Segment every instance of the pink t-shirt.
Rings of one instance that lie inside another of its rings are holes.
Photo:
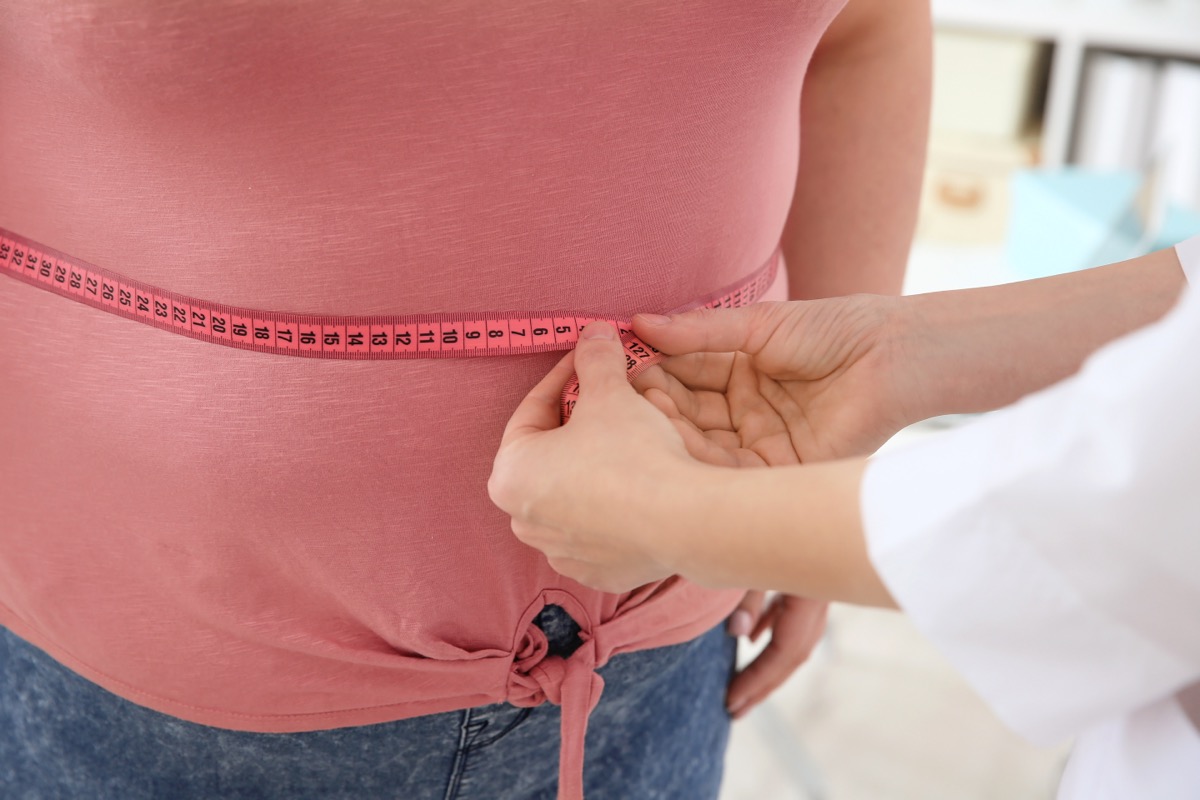
[[[679,306],[753,272],[777,246],[791,198],[799,148],[799,95],[809,57],[843,0],[425,2],[193,3],[10,0],[0,5],[0,226],[108,269],[187,295],[251,308],[331,314],[570,308],[623,316]],[[555,354],[449,361],[330,361],[268,356],[174,336],[0,277],[0,622],[114,693],[172,715],[219,727],[280,732],[358,725],[500,701],[567,703],[574,739],[601,687],[591,670],[615,653],[681,642],[720,622],[739,598],[672,579],[622,596],[591,591],[556,574],[539,554],[515,540],[485,486],[501,430],[516,403],[559,357]],[[582,624],[589,643],[566,665],[542,661],[532,618],[548,601],[563,605]]]

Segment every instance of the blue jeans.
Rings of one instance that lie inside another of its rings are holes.
[[[179,720],[119,698],[75,674],[39,650],[0,627],[0,798],[7,800],[141,800],[145,798],[333,798],[419,800],[554,800],[557,786],[560,709],[552,704],[522,709],[503,703],[374,725],[299,733],[267,734],[225,730]],[[717,797],[730,724],[723,698],[734,667],[735,643],[720,626],[688,643],[615,656],[600,672],[607,686],[589,721],[584,781],[587,800],[700,800]],[[578,644],[576,623],[559,606],[548,606],[538,618],[553,651],[567,656]]]

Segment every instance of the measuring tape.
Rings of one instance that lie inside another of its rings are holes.
[[[87,305],[168,331],[213,343],[278,355],[342,359],[400,359],[453,358],[524,354],[574,348],[583,327],[593,321],[609,322],[619,331],[630,380],[662,359],[662,354],[633,335],[629,322],[601,315],[566,311],[333,316],[254,310],[179,295],[86,263],[0,228],[0,272]],[[780,257],[777,250],[768,261],[745,279],[683,308],[731,308],[755,303],[774,282]],[[578,379],[573,375],[562,392],[562,419],[565,424],[579,396]]]

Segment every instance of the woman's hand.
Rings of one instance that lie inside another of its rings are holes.
[[[809,657],[824,633],[828,607],[827,602],[786,594],[776,594],[764,609],[765,592],[755,590],[748,593],[738,610],[734,612],[733,621],[749,606],[753,606],[754,622],[746,622],[746,630],[737,630],[732,623],[729,632],[733,635],[747,635],[752,643],[768,630],[771,634],[770,641],[762,651],[733,678],[727,690],[726,706],[733,719],[741,718],[785,682]]]
[[[512,529],[519,539],[545,552],[552,567],[564,575],[600,589],[620,592],[673,574],[670,564],[654,559],[653,537],[663,535],[666,526],[646,525],[648,518],[625,522],[620,518],[638,506],[643,489],[669,484],[664,478],[690,462],[680,437],[666,417],[633,390],[625,379],[623,354],[615,338],[587,338],[598,333],[613,334],[612,328],[589,326],[579,348],[560,362],[521,403],[506,429],[488,488],[495,503],[513,516]],[[779,594],[764,610],[765,592],[751,590],[735,612],[730,632],[756,638],[768,629],[773,633],[770,645],[730,683],[726,703],[734,718],[744,715],[782,683],[809,656],[823,630],[827,604]],[[568,426],[558,427],[560,390],[574,367],[579,372],[581,395]],[[635,532],[640,522],[644,533],[624,540],[620,534]]]
[[[889,305],[886,298],[863,296],[806,303],[763,304],[735,310],[701,311],[680,315],[665,324],[655,324],[655,317],[636,317],[635,331],[662,352],[680,354],[638,379],[637,384],[677,425],[693,456],[712,463],[744,466],[794,464],[872,452],[905,423],[904,411],[888,404],[894,356],[885,330]],[[739,718],[776,689],[807,659],[823,634],[828,603],[801,597],[779,594],[763,613],[763,592],[751,591],[731,618],[729,632],[755,638],[770,628],[771,644],[731,682],[726,701],[731,714]]]
[[[674,425],[627,382],[622,349],[612,325],[596,322],[586,327],[577,348],[557,365],[522,401],[505,429],[488,487],[493,502],[512,517],[512,530],[520,540],[544,552],[555,571],[591,587],[612,592],[626,591],[675,574],[657,545],[677,527],[678,508],[666,497],[672,487],[686,486],[688,471],[696,467]],[[580,379],[580,395],[568,425],[559,427],[560,391],[574,369]]]
[[[638,486],[644,465],[657,465],[660,475],[677,474],[687,462],[682,447],[708,463],[749,466],[792,464],[873,450],[903,424],[903,412],[890,408],[884,389],[893,357],[884,329],[887,318],[884,298],[860,297],[814,303],[767,304],[740,310],[684,314],[662,327],[643,317],[635,320],[635,330],[664,352],[682,354],[637,380],[647,400],[674,418],[676,436],[669,436],[662,417],[646,416],[651,407],[625,385],[618,343],[582,340],[576,354],[582,396],[574,414],[591,409],[583,426],[555,430],[559,388],[571,372],[570,356],[531,393],[509,424],[489,487],[497,504],[514,516],[513,530],[523,541],[544,551],[557,571],[598,588],[619,592],[673,573],[669,546],[651,555],[676,520],[668,518],[649,526],[633,512],[646,488]],[[739,717],[776,688],[810,653],[823,631],[826,603],[781,594],[760,619],[763,593],[751,592],[731,620],[731,633],[756,635],[770,627],[772,644],[732,682],[727,700],[731,713]],[[590,447],[606,454],[588,477],[577,470]],[[593,534],[607,525],[616,533],[607,539]],[[663,498],[671,481],[653,480]],[[546,511],[552,494],[560,501],[556,511]],[[646,533],[631,540],[625,535],[639,529]]]
[[[869,454],[911,420],[921,381],[910,371],[900,372],[896,341],[890,334],[896,298],[861,295],[817,301],[766,303],[730,310],[697,310],[670,318],[641,315],[634,318],[634,330],[645,342],[674,357],[640,377],[635,385],[672,418],[694,456],[714,464],[775,466]]]

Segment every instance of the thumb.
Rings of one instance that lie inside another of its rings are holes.
[[[728,633],[732,636],[750,636],[762,615],[766,599],[766,592],[758,590],[749,590],[730,617],[727,626]]]
[[[586,403],[588,398],[603,393],[627,391],[635,393],[626,376],[626,358],[615,328],[607,322],[592,322],[584,328],[574,352],[574,364],[580,387],[580,403]]]
[[[633,330],[642,340],[668,355],[680,355],[701,352],[726,352],[739,351],[753,353],[761,349],[779,323],[786,304],[775,302],[730,309],[697,309],[668,317],[639,314],[633,318]]]

